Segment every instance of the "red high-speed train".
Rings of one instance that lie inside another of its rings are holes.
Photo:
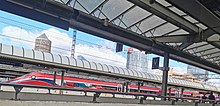
[[[95,80],[79,78],[72,77],[66,76],[64,78],[64,86],[62,87],[69,88],[76,88],[88,90],[103,90],[113,92],[122,92],[123,86],[122,88],[122,84],[114,82],[110,82]],[[36,85],[43,86],[60,86],[59,83],[60,81],[61,83],[61,76],[57,75],[56,79],[56,83],[54,85],[54,75],[41,72],[31,72],[31,73],[24,75],[20,77],[16,78],[6,81],[7,83],[20,84]],[[153,94],[157,95],[160,93],[161,89],[159,88],[150,87],[146,86],[141,86],[140,89],[141,93]],[[130,93],[138,93],[138,86],[134,85],[128,85],[129,94]],[[201,95],[197,92],[191,91],[185,92],[184,90],[183,95],[185,97],[189,97],[193,94],[198,96]],[[176,90],[171,90],[166,92],[170,93],[168,92],[172,93],[169,95],[175,96],[175,95],[180,92]]]

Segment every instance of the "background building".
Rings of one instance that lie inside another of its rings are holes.
[[[50,54],[51,50],[51,42],[45,34],[44,32],[42,35],[38,36],[35,40],[35,50],[45,52],[49,52]]]
[[[168,72],[168,76],[174,78],[188,81],[193,82],[199,83],[202,81],[200,80],[196,77],[189,73],[180,73],[174,72],[176,71],[172,68],[170,68],[170,70]],[[156,72],[156,75],[158,75],[162,76],[163,75],[163,71],[160,70]]]
[[[216,73],[207,71],[208,70],[204,70],[200,68],[189,65],[188,65],[187,69],[187,73],[190,73],[191,74],[200,80],[204,83],[211,85],[220,86],[220,82],[219,78],[220,80],[220,75]]]
[[[136,49],[132,48],[128,48],[127,57],[127,62],[126,67],[131,70],[143,71],[147,71],[148,67],[148,59],[146,54],[144,53],[146,52],[142,52]]]
[[[200,68],[190,65],[188,65],[187,68],[187,73],[190,74],[191,74],[200,80],[204,82],[206,82],[208,80],[209,72]]]

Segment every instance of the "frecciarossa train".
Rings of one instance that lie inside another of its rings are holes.
[[[122,92],[123,86],[124,85],[119,83],[113,82],[108,82],[104,81],[87,79],[65,76],[64,79],[64,83],[63,87],[68,88],[75,88],[89,90],[100,90],[114,92]],[[54,84],[54,75],[41,72],[31,72],[31,73],[6,81],[7,83],[18,84],[39,85],[37,86],[60,86],[58,83]],[[159,95],[161,91],[161,88],[158,88],[146,86],[140,86],[140,92],[143,93]],[[128,92],[131,93],[138,93],[138,86],[129,84],[128,87]],[[195,95],[199,96],[200,94],[199,93],[194,91],[190,91],[186,92],[184,90],[183,95],[183,97],[190,97],[192,94]],[[166,92],[170,93],[172,93],[168,95],[176,96],[175,95],[180,92],[175,90],[171,90]],[[61,80],[61,76],[57,75],[56,80],[56,82],[60,82]]]

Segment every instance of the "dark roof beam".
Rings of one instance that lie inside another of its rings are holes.
[[[163,36],[149,37],[152,38],[160,42],[167,43],[175,43],[188,42],[188,41],[190,38],[190,34],[185,34],[181,35],[177,35]]]
[[[209,29],[208,29],[204,30],[204,31],[200,33],[203,41],[207,41],[208,38],[214,34],[216,34],[213,30]]]
[[[209,10],[202,4],[197,0],[167,0],[171,3],[177,7],[183,10],[189,14],[194,18],[198,20],[200,22],[208,27],[208,29],[204,31],[203,31],[199,34],[203,35],[200,37],[202,37],[202,41],[206,41],[209,37],[216,33],[220,34],[220,21],[219,17],[218,17]],[[218,48],[220,48],[220,46],[219,45],[212,42],[210,43],[209,41],[209,43]]]
[[[186,48],[194,43],[204,41],[206,41],[207,38],[215,33],[215,32],[209,29],[205,29],[207,30],[203,31],[196,35],[197,36],[192,38],[192,40],[191,38],[189,42],[185,42],[179,46],[179,49],[182,50]]]
[[[152,4],[150,4],[149,0],[127,0],[129,1],[148,11],[152,13],[169,22],[191,33],[197,33],[199,32],[198,27],[182,17],[178,15],[172,11],[167,8],[156,2]]]
[[[220,26],[219,28],[220,23],[220,19],[214,14],[209,10],[202,4],[197,0],[166,0],[168,1],[172,4],[178,8],[183,10],[185,12],[189,14],[194,18],[199,21],[203,24],[212,29],[210,29],[210,30],[216,33],[220,34]],[[207,38],[212,35],[205,35],[206,37]]]

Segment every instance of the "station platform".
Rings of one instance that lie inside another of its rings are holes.
[[[21,101],[5,100],[0,100],[0,105],[3,106],[144,106],[140,104],[122,104],[116,103],[118,104],[114,103],[115,104],[111,103],[91,103],[75,102],[63,102],[47,101]],[[156,106],[154,105],[144,105],[147,106]],[[170,105],[165,105],[168,106]],[[160,106],[159,104],[158,106]]]
[[[0,106],[143,106],[143,104],[130,104],[114,103],[97,103],[81,102],[66,102],[60,101],[62,102],[52,101],[24,101],[18,100],[20,101],[10,100],[0,100]],[[144,106],[162,106],[160,105],[165,106],[196,106],[192,104],[191,105],[189,104],[178,104],[174,105],[158,104],[144,104]],[[203,104],[201,105],[201,104],[197,106],[213,106],[210,104]],[[214,105],[216,106],[220,106],[220,105]]]
[[[46,94],[26,93],[19,93],[18,98],[17,100],[14,100],[14,92],[0,92],[0,106],[80,106],[78,105],[83,106],[144,106],[142,105],[148,106],[162,106],[160,105],[167,106],[213,106],[213,104],[211,104],[205,103],[207,104],[201,103],[197,104],[190,102],[175,102],[177,103],[173,104],[172,101],[150,100],[145,100],[144,99],[143,104],[140,104],[140,100],[139,99],[123,98],[115,98],[103,97],[97,98],[96,102],[93,101],[93,97],[91,96],[68,95],[52,94]],[[215,106],[220,106],[220,104],[215,104]]]

